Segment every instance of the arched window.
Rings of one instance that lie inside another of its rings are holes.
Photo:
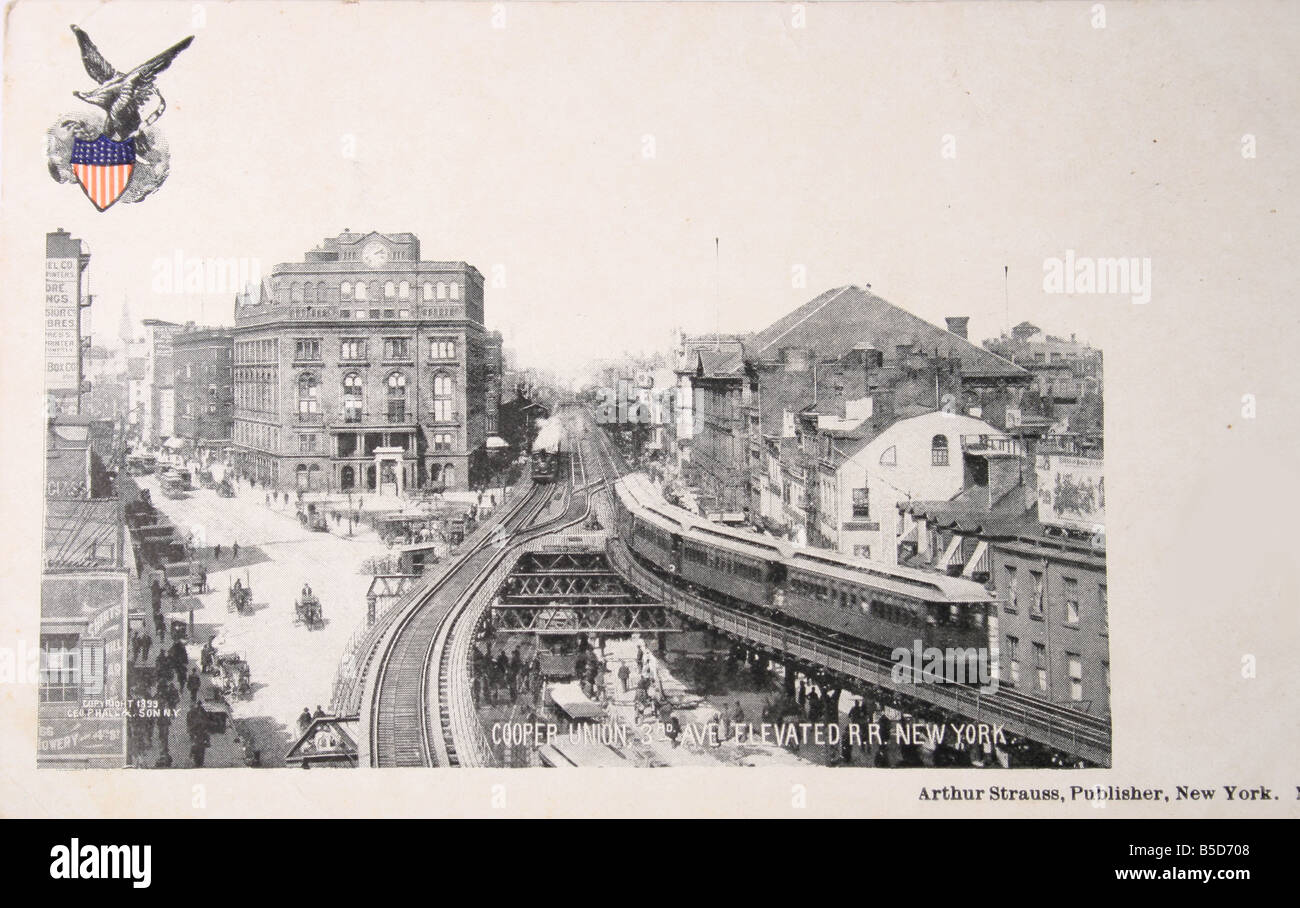
[[[931,445],[932,461],[932,465],[939,466],[945,466],[949,463],[948,440],[944,435],[937,435],[933,437]]]
[[[361,376],[354,372],[346,375],[343,382],[344,422],[349,423],[362,423],[362,416],[364,400],[363,386]]]
[[[446,464],[443,469],[442,478],[444,485],[449,487],[455,484],[455,467],[451,464]]]
[[[304,285],[303,301],[309,304],[317,302],[317,284],[310,282]]]
[[[308,471],[308,489],[311,491],[316,491],[320,489],[321,484],[320,475],[321,472],[319,464],[310,464]]]
[[[351,299],[353,294],[353,286],[351,282],[345,281],[340,286],[340,295],[342,299]]]
[[[290,303],[299,303],[303,302],[303,288],[301,284],[297,282],[293,282],[290,286]]]
[[[425,282],[422,287],[422,298],[426,301],[431,301],[434,297],[433,284],[429,282]]]
[[[355,299],[363,301],[368,299],[367,288],[365,284],[361,282],[358,282],[355,287]]]
[[[460,298],[460,286],[458,282],[452,282],[450,285],[450,299],[457,300]]]
[[[398,287],[398,294],[401,299],[409,299],[411,287],[408,281],[402,280]]]
[[[384,284],[383,291],[384,297],[387,299],[391,299],[395,297],[396,293],[396,287],[393,281],[389,281]]]
[[[444,282],[438,282],[436,288],[437,293],[436,294],[438,300],[445,300],[447,297],[447,284]]]
[[[386,382],[387,390],[387,405],[388,421],[393,422],[405,422],[406,390],[406,376],[398,371],[389,375]]]
[[[306,491],[308,488],[308,467],[304,464],[299,464],[296,468],[295,472],[296,476],[296,488],[301,491]]]
[[[327,301],[327,287],[324,281],[317,282],[317,298],[319,302],[323,303]]]
[[[430,482],[437,485],[441,480],[442,471],[441,469],[441,465],[437,464],[431,464],[429,472],[430,476]]]
[[[454,385],[451,377],[445,373],[439,372],[433,377],[433,394],[434,420],[440,422],[449,422],[454,419],[453,410],[454,401],[453,396]]]
[[[319,413],[319,389],[316,377],[310,373],[304,373],[298,379],[298,410],[300,418]]]

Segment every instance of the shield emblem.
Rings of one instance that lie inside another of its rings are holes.
[[[102,135],[90,142],[74,138],[71,162],[78,181],[86,195],[99,211],[104,211],[120,198],[129,183],[135,165],[135,151],[133,138],[119,143]]]

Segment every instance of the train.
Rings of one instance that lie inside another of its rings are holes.
[[[530,458],[532,480],[536,483],[554,483],[560,474],[563,462],[562,445],[562,427],[558,417],[551,417],[540,422]]]
[[[887,656],[899,648],[913,651],[918,641],[923,649],[990,649],[989,618],[996,615],[993,597],[982,585],[969,580],[856,558],[827,550],[798,547],[781,539],[723,527],[664,501],[640,473],[623,476],[616,484],[619,531],[635,558],[663,577],[707,591],[711,598],[778,623],[806,629]]]

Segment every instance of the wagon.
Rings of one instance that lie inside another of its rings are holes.
[[[220,674],[222,692],[228,696],[235,696],[242,699],[251,695],[251,673],[248,663],[238,654],[226,654],[218,657],[217,664]]]
[[[252,611],[252,593],[251,586],[244,584],[229,587],[228,594],[228,611],[237,611],[241,614]]]
[[[317,626],[323,626],[323,616],[320,601],[315,595],[309,594],[295,601],[295,624],[301,623],[314,630]]]

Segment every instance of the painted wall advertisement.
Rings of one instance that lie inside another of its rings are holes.
[[[1037,513],[1039,521],[1045,525],[1095,532],[1097,527],[1104,526],[1104,460],[1058,455],[1039,455],[1037,459],[1038,497]]]
[[[42,582],[42,651],[42,687],[42,698],[38,710],[38,758],[39,762],[72,761],[99,766],[121,766],[126,764],[126,684],[124,679],[127,581],[125,575],[105,577],[70,577],[46,576]]]
[[[47,258],[46,263],[45,294],[46,317],[45,326],[45,383],[47,392],[68,392],[77,390],[78,376],[78,267],[78,258]]]

